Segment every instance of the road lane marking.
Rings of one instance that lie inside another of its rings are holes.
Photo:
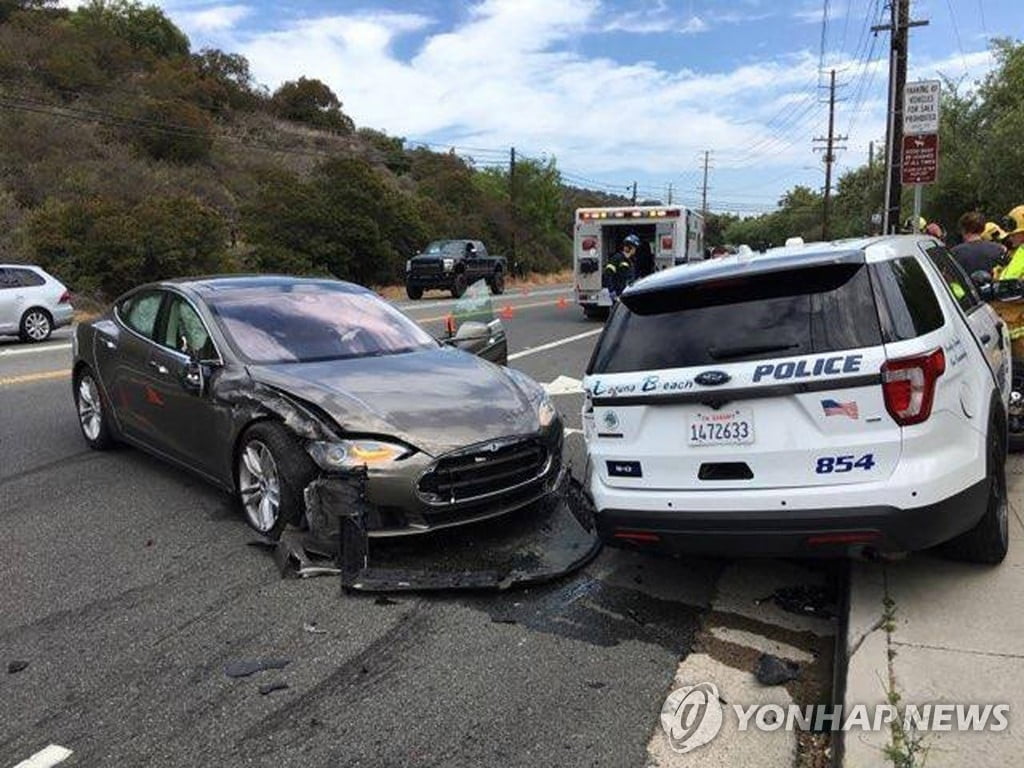
[[[537,290],[528,290],[525,294],[517,290],[504,293],[499,295],[491,295],[492,300],[511,300],[517,298],[527,298],[531,296],[540,296],[564,294],[570,294],[572,289],[572,285],[566,285],[561,287]],[[404,310],[435,308],[441,306],[453,306],[457,300],[452,299],[423,302],[413,301],[391,302],[397,307]]]
[[[560,375],[551,382],[541,384],[545,391],[550,396],[556,396],[582,394],[583,390],[581,380],[564,375]]]
[[[494,307],[494,315],[500,319],[505,319],[500,316],[507,305],[514,312],[521,309],[525,309],[548,306],[557,306],[557,302],[546,301],[523,304],[508,304],[500,308]],[[418,323],[426,323],[444,320],[450,316],[455,316],[454,312],[451,312],[441,316],[422,318],[411,318]]]
[[[14,768],[51,768],[67,759],[72,754],[72,750],[66,748],[55,744],[50,744],[42,750],[14,766]]]
[[[5,387],[42,381],[55,380],[71,376],[71,370],[65,370],[41,372],[10,377],[0,377],[0,388]]]
[[[598,335],[603,331],[602,327],[561,339],[535,347],[529,348],[509,355],[507,360],[511,361],[550,350],[580,340]]]
[[[0,349],[0,358],[4,357],[43,353],[67,350],[71,349],[72,345],[69,341],[64,343],[10,349],[8,348]]]

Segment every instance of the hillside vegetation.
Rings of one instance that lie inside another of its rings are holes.
[[[405,260],[432,238],[461,236],[484,239],[495,252],[515,257],[518,271],[552,272],[570,264],[572,208],[612,202],[609,197],[563,186],[554,159],[518,161],[512,189],[507,168],[481,169],[453,152],[408,147],[403,139],[353,124],[338,95],[314,77],[285,83],[272,92],[254,81],[245,57],[214,49],[192,50],[188,38],[157,8],[125,0],[94,0],[73,12],[55,7],[52,0],[0,0],[0,261],[32,261],[52,271],[78,291],[108,298],[140,282],[176,275],[233,271],[274,271],[327,274],[373,286],[401,281]]]

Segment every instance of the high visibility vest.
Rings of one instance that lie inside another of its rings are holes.
[[[1024,279],[1024,244],[1016,249],[1010,258],[1007,266],[1002,271],[999,276],[999,280]]]

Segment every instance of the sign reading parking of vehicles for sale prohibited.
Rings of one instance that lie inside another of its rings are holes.
[[[935,80],[906,83],[904,97],[901,179],[903,184],[931,184],[936,181],[938,168],[938,138],[941,83]]]
[[[925,134],[938,133],[941,84],[939,80],[930,80],[906,83],[904,94],[903,127],[904,134]]]

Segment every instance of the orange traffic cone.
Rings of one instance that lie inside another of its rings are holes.
[[[514,314],[514,308],[510,305],[506,305],[502,310],[500,314],[503,319],[509,320],[513,318]]]
[[[455,320],[453,314],[448,314],[445,318],[445,325],[446,331],[448,336],[454,336],[456,330],[455,325]]]
[[[557,309],[565,309],[568,307],[568,303],[565,297],[560,297],[557,302]]]

